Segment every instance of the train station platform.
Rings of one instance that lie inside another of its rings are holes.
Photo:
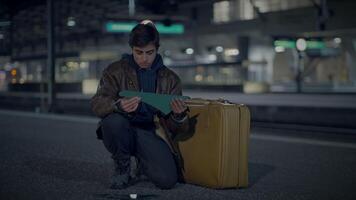
[[[251,133],[249,151],[249,187],[244,189],[232,189],[216,190],[188,184],[177,184],[172,190],[162,190],[155,188],[151,182],[142,182],[123,190],[114,190],[108,189],[113,164],[101,141],[96,139],[95,130],[98,119],[90,116],[86,116],[43,114],[27,112],[0,110],[0,199],[94,199],[98,200],[113,199],[129,199],[129,194],[137,194],[142,199],[239,199],[243,200],[256,199],[314,199],[356,199],[355,187],[356,183],[356,136],[352,134],[340,134],[302,131],[253,127]]]

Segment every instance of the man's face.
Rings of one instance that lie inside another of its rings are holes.
[[[133,46],[132,50],[134,59],[137,64],[142,68],[150,68],[156,56],[157,51],[155,45],[151,43],[143,47],[139,47]]]

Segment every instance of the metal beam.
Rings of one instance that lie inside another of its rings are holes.
[[[55,21],[54,16],[55,18],[54,9],[54,1],[52,0],[47,0],[47,54],[47,75],[48,85],[47,102],[47,106],[46,111],[49,112],[53,112],[55,107],[56,98],[55,81],[55,30],[54,32]]]

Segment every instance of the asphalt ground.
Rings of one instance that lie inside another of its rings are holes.
[[[249,187],[244,189],[227,189],[217,190],[189,184],[177,184],[172,190],[160,190],[148,181],[138,183],[124,190],[115,190],[109,189],[109,185],[113,164],[101,141],[97,140],[95,134],[96,123],[98,119],[86,116],[70,116],[41,114],[0,110],[0,198],[5,200],[14,199],[93,199],[101,200],[110,199],[129,199],[129,194],[138,194],[138,199],[263,199],[356,199],[356,136],[352,134],[334,133],[323,133],[305,130],[301,131],[267,128],[252,128],[249,149]]]

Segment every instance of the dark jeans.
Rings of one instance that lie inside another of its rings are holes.
[[[103,142],[108,151],[112,154],[113,158],[123,156],[135,156],[142,165],[145,175],[158,187],[162,189],[168,189],[173,187],[176,183],[178,178],[177,169],[173,155],[168,145],[158,136],[154,132],[154,130],[147,130],[136,127],[131,124],[129,120],[120,114],[116,113],[113,113],[104,118],[102,122]]]

